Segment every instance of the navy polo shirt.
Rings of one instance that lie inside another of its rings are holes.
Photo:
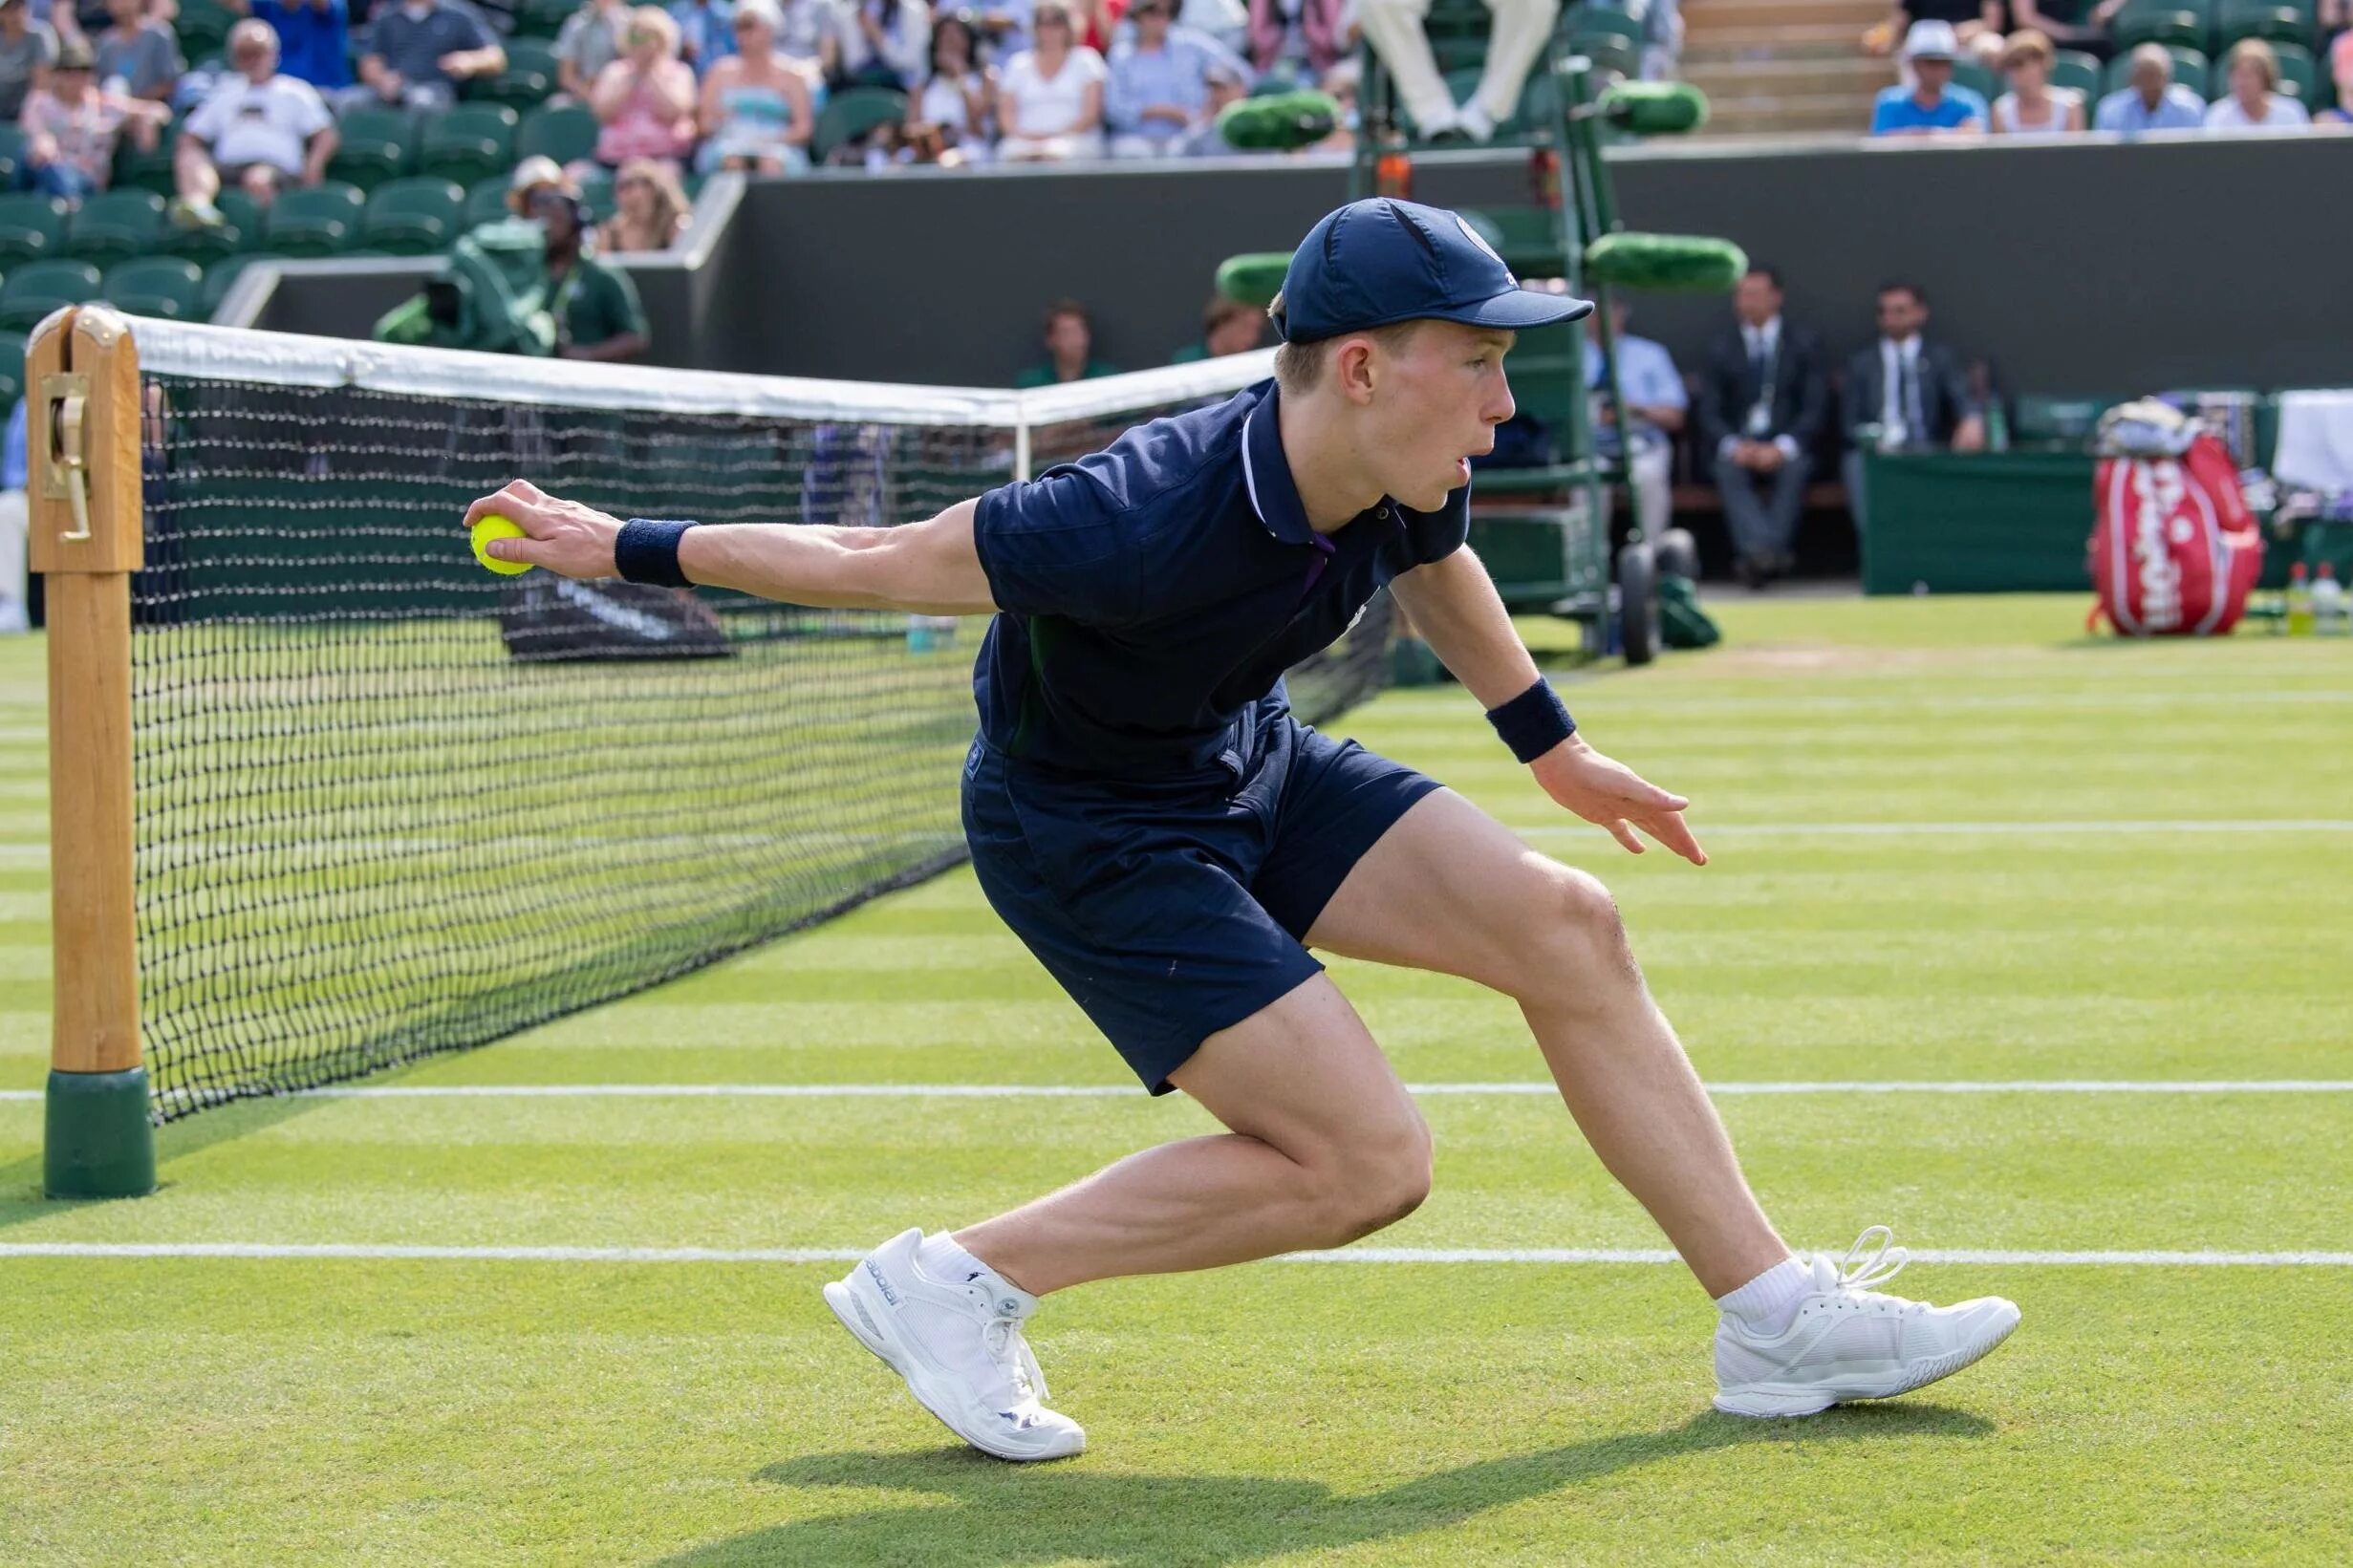
[[[1441,510],[1424,514],[1386,499],[1328,537],[1311,529],[1281,444],[1276,383],[1267,379],[1220,403],[1136,426],[1101,451],[981,496],[974,520],[977,550],[999,609],[980,653],[974,679],[983,739],[1005,756],[1080,774],[1127,778],[1252,767],[1260,719],[1287,708],[1284,671],[1336,640],[1379,590],[1396,576],[1459,548],[1467,535],[1468,486],[1451,493]]]

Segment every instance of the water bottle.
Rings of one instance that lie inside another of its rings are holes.
[[[2312,591],[2316,632],[2325,635],[2344,634],[2348,630],[2348,615],[2353,612],[2353,606],[2348,605],[2345,589],[2336,578],[2333,561],[2323,560],[2319,567],[2319,574]]]
[[[956,617],[912,614],[907,619],[906,647],[911,654],[925,654],[953,646],[959,625]]]
[[[2285,631],[2292,635],[2308,635],[2315,631],[2315,596],[2309,582],[2306,565],[2300,561],[2292,564],[2289,586],[2286,593]]]

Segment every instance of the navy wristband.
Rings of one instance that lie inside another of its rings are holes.
[[[679,545],[685,531],[696,525],[691,522],[632,519],[625,523],[615,542],[615,569],[625,581],[675,587],[692,586],[679,566]]]
[[[1575,733],[1575,723],[1562,699],[1542,676],[1533,685],[1507,702],[1486,713],[1487,719],[1520,763],[1529,764]]]

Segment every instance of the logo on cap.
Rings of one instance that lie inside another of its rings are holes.
[[[1456,214],[1456,221],[1462,233],[1479,250],[1487,255],[1500,266],[1504,266],[1500,257],[1483,237],[1477,232],[1460,214]],[[1516,276],[1512,281],[1517,287]],[[1507,267],[1506,275],[1510,276]]]

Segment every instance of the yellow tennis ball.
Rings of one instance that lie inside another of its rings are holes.
[[[487,514],[478,521],[469,532],[473,551],[481,565],[492,572],[504,575],[516,575],[532,569],[529,563],[502,560],[487,553],[486,546],[493,540],[526,537],[526,531],[510,519],[499,514]]]

